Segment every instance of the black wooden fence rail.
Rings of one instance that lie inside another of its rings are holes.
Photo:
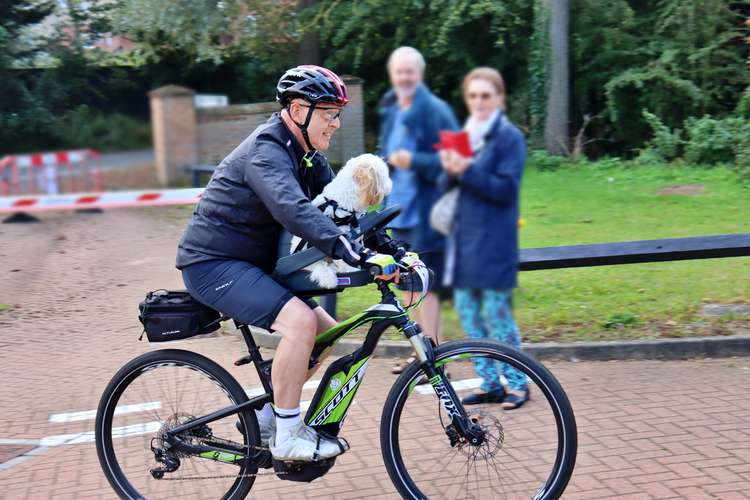
[[[565,268],[655,262],[746,256],[750,256],[750,233],[734,234],[622,242],[565,246],[522,249],[520,253],[520,270],[524,271]]]
[[[635,241],[521,249],[520,254],[519,270],[525,271],[627,264],[686,260],[750,256],[750,233]],[[320,303],[323,308],[335,317],[336,305],[336,294],[321,297]],[[749,275],[737,279],[750,279]]]

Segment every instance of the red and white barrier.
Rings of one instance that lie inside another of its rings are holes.
[[[95,193],[79,193],[55,195],[21,196],[0,197],[0,213],[35,212],[58,210],[75,210],[96,208],[100,209],[147,206],[182,205],[196,204],[205,188],[190,188],[184,189],[122,191]]]
[[[0,195],[18,195],[28,193],[43,192],[49,194],[58,194],[60,190],[59,185],[62,169],[67,175],[69,184],[73,184],[75,174],[74,169],[78,168],[81,178],[79,184],[84,183],[85,187],[81,185],[78,189],[102,190],[102,181],[100,159],[99,152],[90,149],[6,156],[0,159]],[[89,168],[91,163],[93,163],[93,168]]]

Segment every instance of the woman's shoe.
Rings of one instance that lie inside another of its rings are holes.
[[[465,405],[472,405],[490,403],[502,403],[507,396],[504,388],[482,393],[474,393],[467,396],[462,399],[462,403]]]
[[[412,356],[402,361],[395,363],[391,370],[391,374],[401,374],[412,362],[416,361],[416,358]]]
[[[512,393],[508,393],[502,403],[502,408],[505,410],[510,410],[517,409],[524,405],[530,398],[530,393],[528,388],[524,388],[522,396]]]

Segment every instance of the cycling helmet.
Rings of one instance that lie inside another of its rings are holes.
[[[328,103],[344,107],[348,102],[348,96],[346,86],[342,79],[331,70],[316,65],[301,65],[286,71],[278,82],[276,99],[285,107],[293,99],[299,97],[304,99],[313,104]]]
[[[321,103],[327,103],[343,107],[348,103],[348,96],[346,86],[342,79],[331,70],[316,65],[301,65],[286,71],[278,81],[276,99],[285,109],[293,98],[302,98],[310,103],[307,115],[304,124],[294,122],[300,130],[307,145],[310,150],[315,150],[310,141],[307,130],[316,106]]]

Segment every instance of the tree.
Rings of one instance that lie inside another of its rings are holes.
[[[509,0],[501,2],[489,0],[450,0],[416,1],[370,0],[366,2],[349,2],[338,0],[320,0],[318,4],[318,17],[311,20],[310,25],[319,32],[324,63],[339,72],[357,75],[365,79],[366,120],[370,146],[375,142],[371,134],[377,131],[377,103],[389,86],[386,70],[386,59],[394,49],[402,45],[414,46],[423,54],[427,63],[425,78],[429,88],[451,102],[460,115],[464,109],[459,85],[465,74],[476,66],[490,66],[500,70],[513,93],[509,100],[509,113],[518,124],[528,124],[526,86],[518,83],[527,81],[526,60],[531,29],[532,7],[527,0]]]
[[[54,118],[32,94],[27,83],[18,77],[11,68],[18,62],[31,59],[39,48],[24,46],[19,43],[19,34],[27,27],[43,20],[54,8],[53,2],[21,2],[10,0],[0,0],[0,131],[0,152],[10,152],[18,144],[23,142],[25,134],[38,135],[48,137],[55,133]]]
[[[220,63],[225,60],[252,54],[254,58],[275,67],[277,60],[293,60],[298,46],[295,9],[295,3],[266,0],[175,0],[168,2],[157,0],[127,0],[120,3],[112,12],[112,22],[114,30],[137,43],[139,49],[148,61],[158,61],[179,55],[184,65],[205,62]]]
[[[568,49],[569,11],[569,0],[547,0],[550,16],[549,28],[550,54],[549,89],[544,136],[546,149],[551,154],[561,155],[569,153],[569,134],[568,130],[569,122],[569,72]]]
[[[319,34],[314,30],[310,29],[301,34],[299,57],[299,64],[312,64],[321,65],[320,45]],[[306,11],[313,10],[318,0],[299,0],[299,5],[303,12]]]

